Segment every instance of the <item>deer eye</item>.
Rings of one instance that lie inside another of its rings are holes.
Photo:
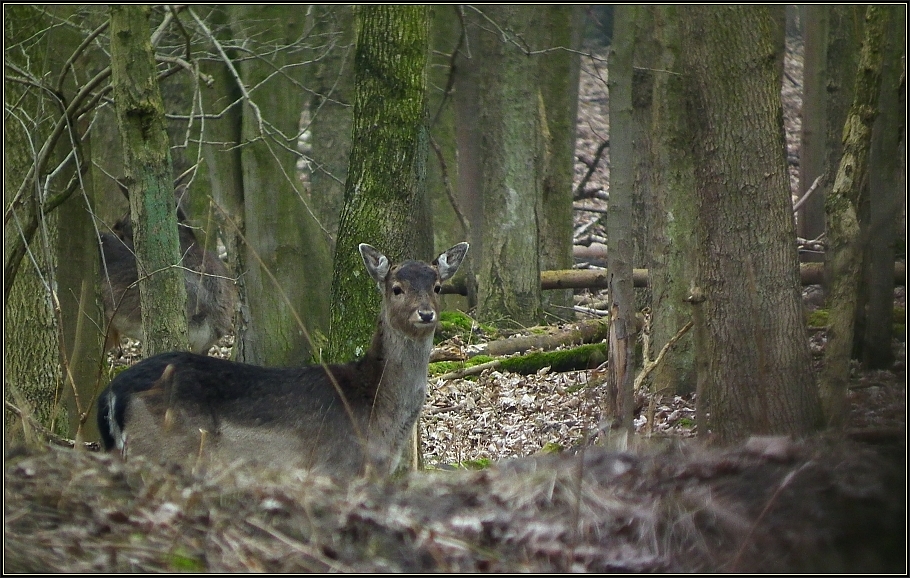
[[[441,287],[440,285],[436,285],[434,288],[434,292],[437,294],[439,294],[441,291]]]
[[[403,289],[399,286],[394,286],[392,290],[393,294],[397,296],[401,295],[403,293]]]

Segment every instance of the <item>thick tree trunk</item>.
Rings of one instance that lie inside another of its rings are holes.
[[[541,164],[543,149],[540,128],[539,90],[535,62],[515,43],[493,31],[483,31],[480,35],[478,66],[482,69],[479,124],[484,128],[481,137],[482,194],[481,203],[483,215],[481,226],[482,243],[477,258],[477,316],[484,321],[534,325],[542,318],[542,305],[539,284],[539,247],[538,236],[541,206]],[[528,33],[534,29],[536,6],[490,5],[483,8],[487,16],[510,35]]]
[[[236,66],[247,93],[242,110],[241,154],[245,245],[243,254],[247,311],[238,335],[236,359],[249,363],[273,366],[286,366],[304,363],[318,353],[317,335],[326,333],[328,327],[331,262],[327,232],[323,231],[304,195],[297,171],[297,145],[305,94],[298,88],[303,75],[295,64],[295,43],[304,32],[304,13],[298,6],[230,6],[232,31],[251,45],[277,46],[266,63],[257,59],[244,59]]]
[[[876,115],[881,84],[882,46],[887,17],[886,8],[879,6],[869,6],[866,11],[865,35],[860,56],[853,101],[844,130],[844,151],[831,192],[826,201],[828,248],[826,255],[826,268],[828,272],[828,301],[830,312],[820,391],[826,419],[830,425],[840,426],[845,418],[846,402],[857,300],[857,294],[861,273],[862,252],[859,239],[858,207],[867,175],[872,126]]]
[[[148,6],[111,6],[111,51],[113,92],[125,159],[125,180],[129,191],[142,316],[145,339],[142,344],[144,357],[167,351],[188,349],[187,322],[185,313],[186,293],[182,272],[179,268],[180,255],[168,138],[165,128],[163,104],[156,77],[154,56],[150,42],[149,18],[150,12]]]
[[[428,44],[428,12],[425,6],[370,5],[358,8],[358,34],[355,58],[355,90],[352,149],[336,248],[332,290],[331,327],[328,360],[348,360],[364,353],[374,330],[380,301],[374,283],[362,273],[363,264],[357,246],[365,242],[377,247],[393,261],[408,258],[429,259],[432,253],[431,226],[424,187],[426,152],[425,68]]]
[[[803,321],[793,220],[784,145],[780,128],[781,100],[772,36],[772,18],[767,8],[759,6],[692,6],[683,11],[684,67],[690,78],[691,117],[696,130],[691,150],[694,158],[699,225],[696,231],[696,280],[690,296],[695,308],[698,420],[699,435],[723,443],[733,442],[754,433],[803,435],[816,429],[820,421],[820,411]]]
[[[864,261],[866,271],[864,279],[867,306],[858,308],[865,312],[862,357],[863,365],[869,369],[888,369],[894,360],[892,326],[895,280],[892,272],[895,255],[895,242],[900,225],[901,206],[904,196],[901,175],[901,142],[905,127],[905,83],[902,61],[905,32],[905,7],[896,5],[888,8],[890,18],[885,38],[887,46],[883,53],[882,90],[879,99],[879,113],[873,126],[869,173],[870,219]]]
[[[553,5],[540,8],[543,12],[543,25],[539,27],[539,48],[549,50],[537,57],[538,76],[541,80],[543,134],[545,139],[546,154],[545,171],[542,182],[542,208],[539,226],[540,270],[569,269],[573,265],[572,249],[573,222],[572,205],[580,65],[579,52],[583,28],[584,7],[580,5]],[[560,319],[572,319],[572,291],[554,291],[541,295],[544,310]]]

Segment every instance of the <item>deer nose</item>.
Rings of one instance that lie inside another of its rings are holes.
[[[435,311],[431,310],[418,310],[418,314],[421,322],[426,323],[430,323],[434,321],[436,316]]]

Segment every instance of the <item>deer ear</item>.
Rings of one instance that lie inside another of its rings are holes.
[[[462,262],[466,254],[469,247],[469,243],[462,242],[449,249],[437,257],[434,263],[438,268],[440,280],[444,281],[450,278],[455,274]]]
[[[365,243],[359,244],[359,250],[367,270],[372,278],[378,283],[383,283],[389,273],[390,265],[388,258],[373,247]]]

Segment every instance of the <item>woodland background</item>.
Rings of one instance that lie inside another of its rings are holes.
[[[42,568],[194,569],[859,569],[878,545],[888,551],[877,559],[890,570],[907,541],[869,543],[844,535],[847,521],[826,518],[847,502],[854,521],[883,516],[874,534],[906,537],[894,458],[903,459],[904,413],[902,337],[895,342],[895,261],[903,258],[905,152],[903,7],[622,7],[502,6],[367,7],[346,6],[153,7],[147,15],[168,138],[168,166],[156,168],[163,205],[178,174],[189,182],[185,204],[197,232],[208,246],[220,250],[235,276],[241,299],[229,352],[236,359],[267,366],[350,358],[369,333],[376,313],[373,289],[349,273],[360,267],[354,249],[363,240],[397,257],[426,258],[462,239],[472,244],[469,266],[448,306],[469,312],[476,324],[442,346],[463,361],[472,345],[546,323],[582,322],[578,310],[604,308],[610,321],[601,348],[609,363],[550,379],[489,370],[477,380],[433,380],[424,422],[425,454],[439,465],[534,453],[550,441],[557,446],[599,443],[588,457],[541,458],[537,467],[520,462],[469,481],[478,494],[395,520],[392,499],[375,501],[374,488],[314,491],[336,525],[320,538],[305,499],[274,492],[288,480],[254,489],[239,471],[221,475],[231,477],[238,505],[249,490],[263,509],[250,518],[272,539],[253,540],[249,528],[229,532],[213,523],[237,513],[221,510],[193,472],[155,473],[141,464],[114,465],[107,458],[10,456],[7,556],[15,544],[19,569],[33,568],[25,544],[43,530],[32,506],[58,495],[29,483],[38,472],[78,471],[111,491],[117,506],[80,495],[100,547],[122,528],[143,528],[157,545],[160,535],[187,539],[183,547],[150,546],[147,557],[119,541],[105,561],[63,547]],[[128,147],[114,113],[107,7],[5,6],[5,395],[7,436],[17,440],[30,423],[78,444],[93,441],[93,399],[110,379],[97,300],[98,236],[128,209],[115,179],[128,178],[131,198],[150,180],[125,167]],[[853,441],[763,442],[721,455],[671,446],[641,454],[601,454],[602,447],[637,447],[628,436],[670,423],[687,437],[695,433],[722,446],[756,434],[803,438],[829,426],[841,434],[857,424],[851,383],[870,382],[889,418],[871,428],[884,433],[887,451],[856,449],[857,460],[842,446]],[[784,504],[793,474],[822,462],[800,493],[833,483],[835,499],[821,505],[808,547],[820,553],[798,561],[798,547],[772,538],[784,522],[764,513],[770,504]],[[800,272],[812,261],[824,261],[825,329],[807,336]],[[460,508],[498,498],[553,529],[516,536],[513,530],[528,522],[517,518],[473,518]],[[605,265],[590,289],[541,290],[542,272]],[[164,307],[161,346],[143,343],[142,356],[179,346],[181,307]],[[739,490],[708,501],[711,486],[754,475],[768,491],[745,497]],[[546,512],[563,513],[574,483],[591,517],[571,509],[562,522],[546,521],[540,497],[550,484]],[[454,489],[450,482],[414,480],[411,495],[401,486],[401,501]],[[346,537],[364,532],[380,541],[376,567]],[[580,126],[582,99],[601,100],[599,129]],[[642,336],[651,360],[674,337],[680,338],[642,383]],[[172,488],[196,488],[193,504],[153,489],[157,476]],[[499,431],[535,424],[498,445],[476,430]],[[596,539],[627,529],[633,536],[614,552]],[[799,130],[784,131],[785,108],[798,99]],[[684,472],[703,483],[670,488],[662,482]],[[818,565],[843,540],[852,540],[849,555]],[[68,541],[79,524],[51,524],[62,529],[45,539]],[[865,496],[842,471],[875,480]],[[397,559],[398,548],[419,550],[414,568]],[[249,556],[224,557],[242,533]],[[557,390],[560,410],[550,414],[543,390]],[[802,68],[785,67],[785,56],[802,51]],[[523,544],[515,560],[503,556],[510,544]],[[470,543],[492,548],[484,563]],[[648,288],[635,282],[636,271],[647,269]],[[462,414],[456,426],[435,417]],[[339,302],[358,316],[339,316]],[[650,511],[646,496],[662,496]]]

